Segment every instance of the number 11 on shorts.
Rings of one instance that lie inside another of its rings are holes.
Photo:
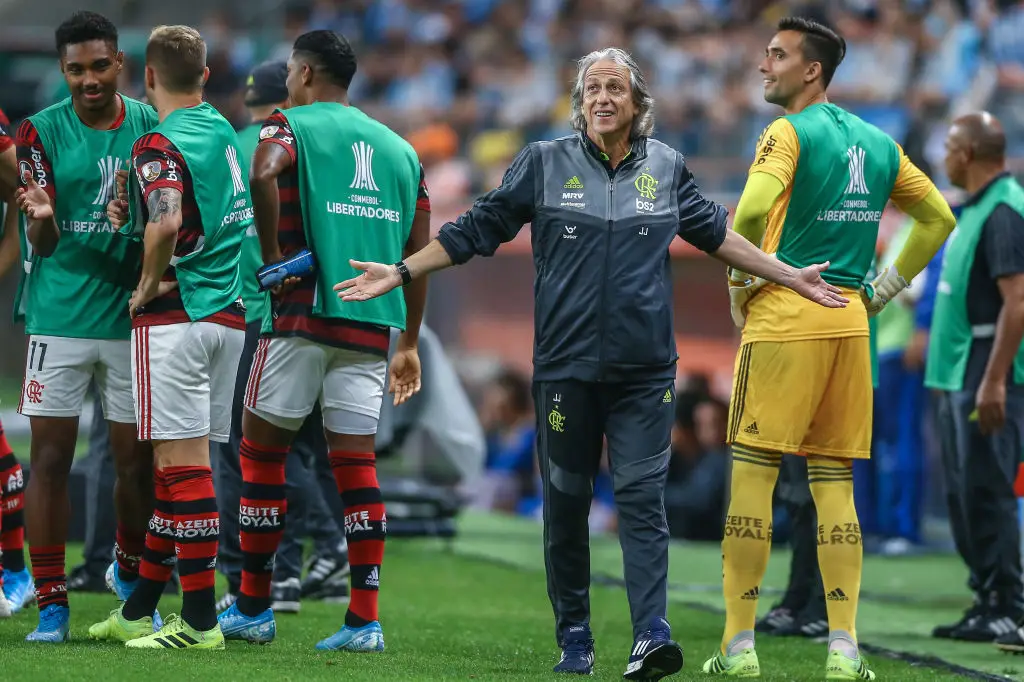
[[[47,347],[48,344],[44,342],[38,342],[34,340],[31,342],[30,357],[28,367],[31,370],[42,371]],[[35,365],[37,346],[39,353],[38,365]]]

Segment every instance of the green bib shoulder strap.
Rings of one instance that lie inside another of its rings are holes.
[[[957,226],[947,241],[936,297],[926,366],[925,383],[930,388],[948,391],[959,391],[963,389],[964,375],[973,341],[976,336],[990,336],[994,330],[981,330],[972,328],[968,316],[967,291],[976,253],[987,219],[998,206],[1005,204],[1024,217],[1024,190],[1013,177],[1008,175],[995,181],[977,202],[964,207],[959,217]],[[1014,359],[1013,378],[1016,383],[1024,383],[1024,345]]]

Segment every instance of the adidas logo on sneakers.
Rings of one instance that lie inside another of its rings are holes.
[[[744,428],[744,432],[753,435],[759,435],[759,431],[758,428],[757,423],[758,422],[754,421],[750,424]]]
[[[741,599],[746,600],[759,600],[759,587],[754,587],[742,595]]]
[[[365,584],[368,587],[379,588],[379,573],[378,568],[374,566],[367,577]]]
[[[837,588],[827,593],[827,600],[834,601],[846,601],[849,599],[845,594],[841,588]]]
[[[1006,635],[1017,630],[1016,622],[1012,619],[1007,617],[1003,617],[999,618],[994,618],[984,625],[991,632],[998,636]]]
[[[583,185],[578,176],[574,176],[566,181],[563,186],[564,189],[583,189]]]

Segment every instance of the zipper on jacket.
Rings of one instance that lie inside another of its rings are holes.
[[[601,292],[599,313],[599,350],[598,381],[605,381],[605,360],[607,304],[607,282],[609,275],[609,265],[615,206],[614,200],[615,172],[610,173],[609,182],[607,221],[604,255],[604,263],[601,280]]]

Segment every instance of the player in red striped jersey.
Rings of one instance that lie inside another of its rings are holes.
[[[316,645],[320,649],[372,652],[385,649],[377,601],[387,522],[375,467],[375,437],[388,372],[387,361],[392,327],[401,330],[390,368],[391,391],[399,405],[420,389],[418,338],[427,288],[416,283],[381,304],[342,306],[331,289],[338,276],[352,272],[348,258],[367,259],[372,252],[392,263],[429,241],[429,213],[422,168],[410,144],[348,103],[347,91],[357,65],[349,42],[331,31],[312,31],[297,38],[288,67],[288,90],[293,107],[273,115],[263,127],[250,171],[256,226],[266,266],[309,248],[317,270],[301,281],[286,280],[272,302],[273,316],[265,322],[247,388],[241,455],[243,479],[241,545],[245,556],[239,600],[219,616],[225,638],[267,642],[277,632],[270,597],[272,561],[285,528],[285,460],[290,444],[319,397],[332,469],[344,506],[351,570],[351,599],[343,628]]]
[[[0,618],[9,616],[22,608],[33,596],[31,578],[25,564],[23,549],[24,539],[24,515],[23,511],[24,479],[21,467],[5,436],[2,424],[0,422],[0,565],[3,569],[0,575]],[[0,109],[0,198],[7,202],[2,235],[0,239],[0,279],[19,261],[18,218],[19,211],[13,195],[17,187],[17,161],[14,143],[9,131],[9,120]]]

